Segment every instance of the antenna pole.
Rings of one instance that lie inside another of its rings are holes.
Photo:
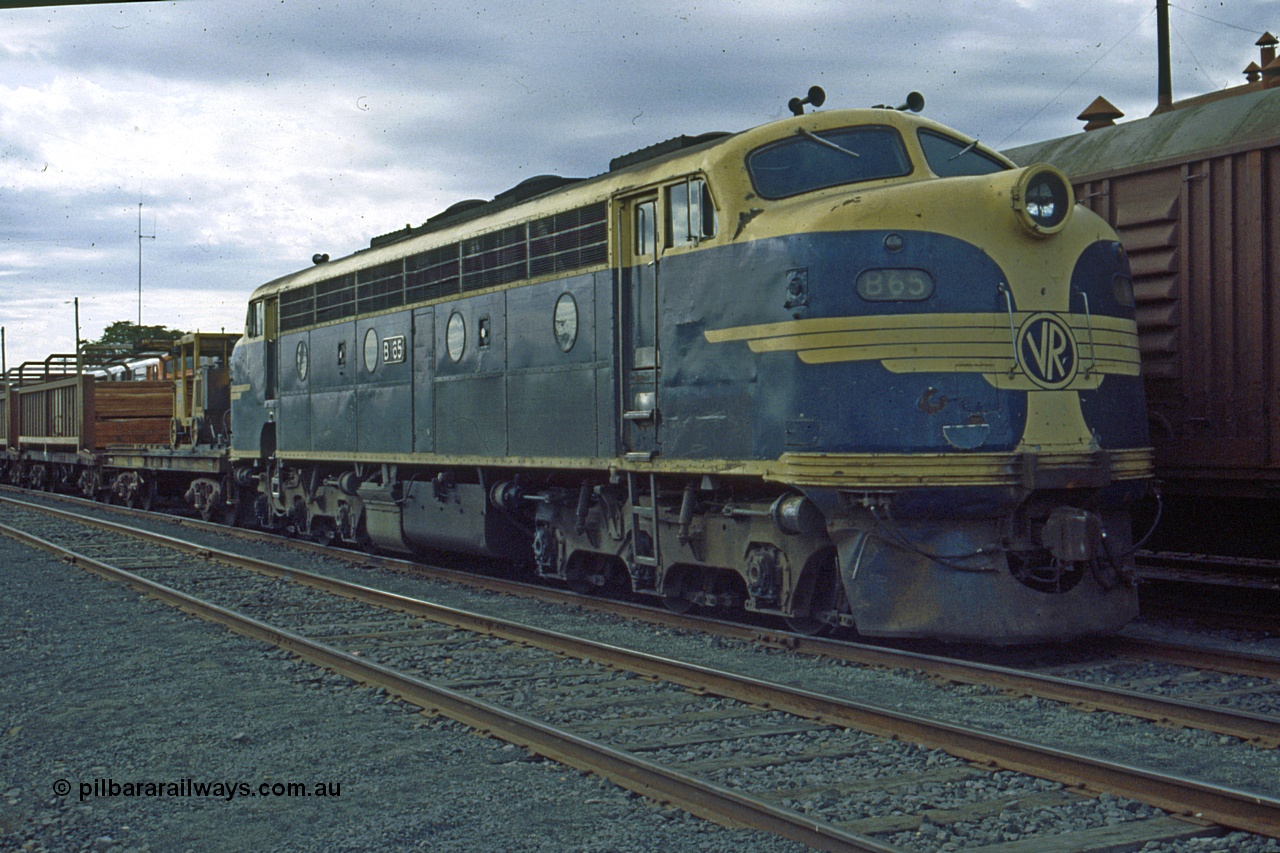
[[[141,336],[142,316],[142,239],[155,239],[155,235],[142,235],[142,214],[143,202],[140,198],[138,209],[138,315],[137,324],[139,328],[139,336]],[[141,341],[141,337],[139,337],[139,344]]]

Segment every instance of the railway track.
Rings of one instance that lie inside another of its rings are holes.
[[[1190,619],[1202,624],[1231,629],[1272,633],[1280,632],[1280,560],[1173,552],[1139,552],[1137,559],[1138,570],[1145,583],[1144,610],[1158,613],[1165,617]]]
[[[897,837],[975,821],[999,820],[1013,799],[1020,809],[1095,811],[1099,802],[1060,786],[1084,784],[1173,812],[1193,814],[1228,827],[1275,835],[1280,829],[1280,802],[1049,749],[969,729],[615,648],[421,602],[173,540],[130,546],[100,528],[88,533],[65,517],[39,525],[34,512],[6,501],[9,516],[24,518],[23,526],[40,526],[70,550],[129,556],[126,567],[111,568],[83,553],[70,559],[127,581],[181,607],[266,639],[340,673],[384,686],[412,702],[561,761],[604,775],[634,790],[722,822],[754,826],[825,849],[889,849],[871,835]],[[1220,831],[1169,818],[1137,804],[1122,828],[1101,824],[1088,831],[1126,842],[1171,839]],[[905,815],[890,792],[923,781],[941,792]],[[956,800],[954,790],[977,778],[996,796]],[[891,759],[859,782],[866,756]],[[1028,823],[1024,814],[1012,817],[1024,831]]]
[[[1104,710],[1240,738],[1270,748],[1280,745],[1280,657],[1127,636],[1030,651],[969,649],[967,658],[808,636],[580,594],[534,584],[324,547],[302,540],[171,516],[159,516],[179,525],[260,542],[287,543],[290,547],[356,563],[431,575],[486,590],[586,608],[618,616],[861,665],[910,670],[939,680],[997,688],[1009,695],[1038,697],[1093,710]],[[113,507],[112,512],[134,517],[150,516],[138,510]],[[98,504],[70,497],[70,504],[94,509]]]
[[[1147,579],[1192,583],[1211,586],[1226,586],[1274,592],[1280,592],[1280,560],[1185,553],[1141,551],[1137,556],[1141,574]]]

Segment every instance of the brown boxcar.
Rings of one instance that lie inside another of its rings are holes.
[[[1079,201],[1107,219],[1118,232],[1130,256],[1141,343],[1142,366],[1158,472],[1182,519],[1201,519],[1229,537],[1236,533],[1258,540],[1248,529],[1274,516],[1280,504],[1280,290],[1277,267],[1280,256],[1280,91],[1274,71],[1266,80],[1175,104],[1172,110],[1114,126],[1105,120],[1097,129],[1004,152],[1018,163],[1049,162],[1070,175]],[[1184,537],[1180,545],[1198,544]]]
[[[1079,199],[1115,226],[1130,254],[1141,339],[1143,370],[1160,472],[1172,488],[1244,496],[1274,495],[1280,484],[1280,328],[1280,292],[1275,268],[1280,246],[1280,87],[1210,102],[1123,124],[1007,152],[1021,162],[1050,162],[1070,174]]]

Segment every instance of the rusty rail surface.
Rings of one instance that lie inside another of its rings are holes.
[[[102,521],[76,519],[260,573],[445,624],[555,650],[565,654],[664,679],[699,690],[878,735],[913,741],[970,760],[1141,800],[1175,814],[1188,814],[1226,826],[1280,837],[1280,800],[1064,751],[913,715],[702,667],[443,606],[262,561]],[[325,647],[325,655],[342,653]],[[26,505],[48,512],[48,507]],[[129,574],[145,585],[152,583]]]
[[[680,629],[712,633],[730,639],[788,649],[801,654],[827,657],[864,665],[913,670],[930,676],[961,683],[993,686],[1008,693],[1030,695],[1087,708],[1122,713],[1154,721],[1202,729],[1247,740],[1264,747],[1280,747],[1280,718],[1106,685],[1099,685],[1006,667],[853,642],[829,640],[690,615],[624,602],[591,598],[546,587],[433,567],[429,573],[490,591],[536,597],[542,600],[585,607]],[[1280,680],[1280,657],[1217,650],[1134,637],[1122,637],[1105,643],[1108,652],[1203,669]],[[367,565],[423,571],[424,565],[405,560],[339,551],[310,542],[286,539],[289,544],[310,552]],[[182,525],[226,534],[229,528],[203,521],[165,518]],[[234,530],[250,539],[280,543],[280,536],[258,531]],[[174,546],[181,541],[137,530],[131,534]],[[16,505],[53,512],[61,511],[0,496],[0,503],[10,501]],[[83,523],[99,524],[110,530],[111,523],[67,514]],[[227,553],[218,558],[233,563],[238,556]],[[123,511],[139,517],[153,515],[136,510]],[[259,561],[249,560],[240,567],[250,569]]]
[[[896,849],[711,783],[544,724],[540,722],[265,623],[61,547],[6,525],[0,525],[0,533],[63,558],[76,565],[115,581],[122,581],[137,591],[244,636],[265,641],[358,682],[382,688],[434,715],[443,715],[552,760],[606,777],[618,785],[660,802],[671,803],[695,815],[732,827],[747,827],[779,835],[820,850],[892,853]],[[299,572],[283,571],[278,576],[297,580]],[[191,551],[206,556],[200,548]]]
[[[700,631],[742,641],[789,649],[802,654],[827,657],[864,665],[911,670],[959,683],[989,685],[1012,694],[1030,695],[1092,709],[1126,714],[1154,721],[1202,729],[1247,740],[1264,747],[1280,747],[1280,718],[1106,685],[1099,685],[1001,666],[858,643],[828,640],[670,612],[624,602],[593,599],[544,587],[435,568],[432,573],[446,573],[449,580],[458,580],[490,591],[536,596],[542,600],[595,608],[618,615],[687,630]],[[1108,643],[1108,651],[1192,667],[1280,680],[1280,657],[1220,651],[1126,636]],[[308,551],[379,566],[422,569],[422,565],[399,559],[346,553],[312,543],[285,540]],[[205,522],[182,519],[178,523],[223,532],[229,528]],[[279,542],[280,537],[255,531],[236,531],[256,540]],[[38,505],[15,501],[19,505],[37,509]],[[175,542],[162,536],[162,545]],[[81,517],[82,523],[98,523]]]

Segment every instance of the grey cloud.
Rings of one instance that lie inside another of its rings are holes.
[[[136,206],[139,190],[156,217],[158,239],[144,244],[144,288],[205,294],[233,324],[243,313],[236,305],[257,284],[304,265],[313,250],[337,255],[367,245],[369,236],[423,220],[462,197],[490,197],[535,173],[587,176],[605,170],[611,157],[681,133],[742,129],[784,115],[786,100],[814,83],[827,88],[830,108],[898,102],[912,88],[926,94],[926,114],[992,144],[1015,145],[1079,131],[1074,116],[1101,93],[1134,118],[1151,110],[1155,97],[1154,22],[1146,1],[1004,2],[908,0],[887,4],[766,0],[644,4],[397,2],[186,0],[179,2],[0,11],[0,89],[19,87],[50,97],[54,81],[76,94],[98,86],[101,98],[80,100],[62,127],[16,126],[12,105],[0,101],[0,283],[30,282],[44,293],[127,293],[137,274]],[[1186,10],[1257,30],[1252,36],[1175,9],[1175,92],[1181,97],[1240,82],[1258,32],[1280,26],[1269,3],[1247,0],[1227,6],[1189,0]],[[73,140],[71,158],[97,147],[96,169],[118,176],[110,186],[93,186],[57,161],[36,181],[55,136]],[[160,159],[141,144],[115,162],[85,131],[106,125],[126,133],[137,122],[140,140],[160,138],[170,147]],[[190,121],[192,138],[171,140],[164,123]],[[31,335],[10,325],[10,346]],[[215,131],[218,151],[202,146]]]

